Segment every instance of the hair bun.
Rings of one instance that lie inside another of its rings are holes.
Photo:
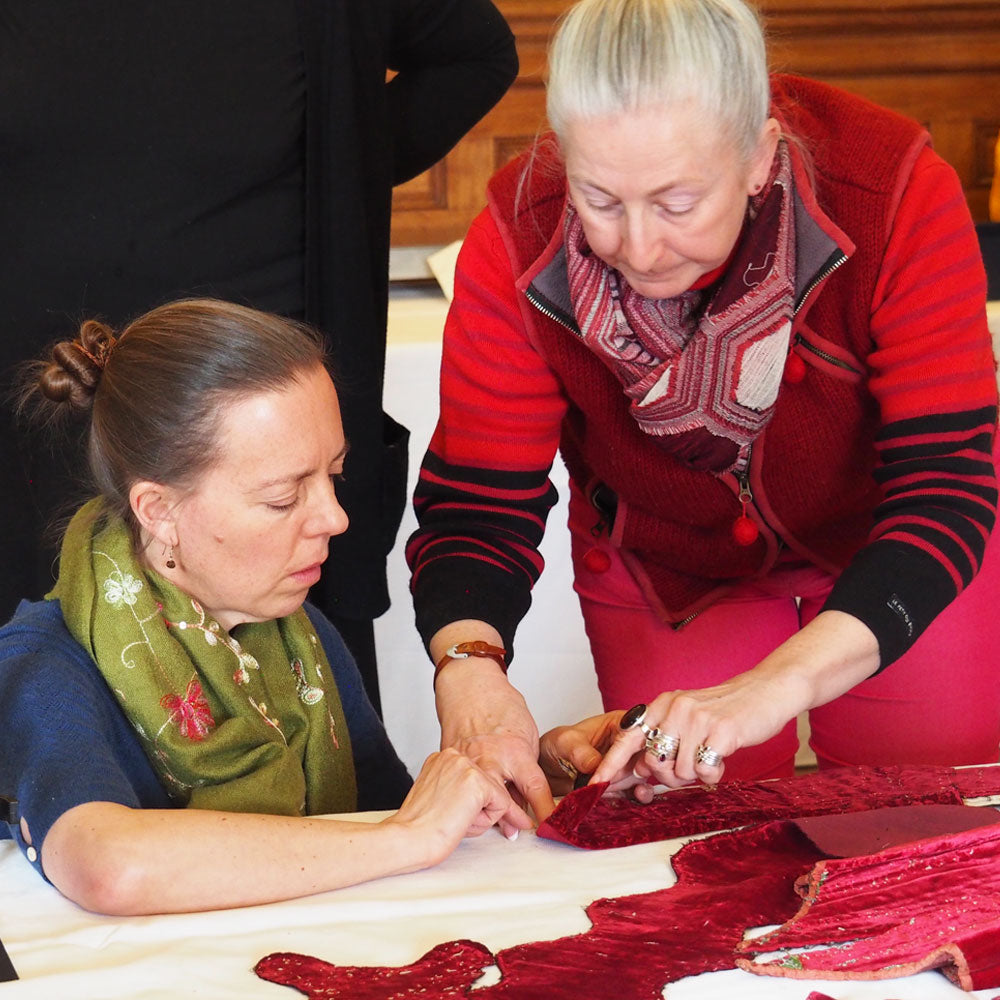
[[[65,404],[72,412],[81,413],[90,409],[94,394],[100,382],[102,374],[117,341],[111,328],[97,320],[87,320],[81,325],[77,338],[56,343],[52,349],[50,362],[43,368],[38,380],[38,387],[43,396],[56,403]]]

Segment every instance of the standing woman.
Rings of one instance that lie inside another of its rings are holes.
[[[382,413],[391,188],[433,165],[501,97],[517,71],[513,37],[491,0],[83,0],[0,1],[0,236],[8,249],[0,278],[0,373],[9,386],[16,368],[85,317],[99,315],[114,326],[174,298],[200,294],[223,298],[304,320],[325,331],[337,360],[343,410],[353,445],[341,493],[353,530],[334,544],[337,557],[313,590],[314,599],[335,620],[361,662],[370,692],[377,694],[371,621],[388,607],[385,567],[406,498],[406,431]],[[22,596],[39,597],[51,587],[58,541],[41,542],[55,515],[74,508],[73,484],[80,480],[78,441],[55,451],[19,429],[7,415],[0,426],[0,466],[6,471],[0,494],[0,620],[6,620]]]
[[[445,339],[441,412],[415,498],[420,527],[409,543],[418,625],[440,670],[435,686],[444,739],[518,786],[540,814],[552,807],[535,761],[536,730],[523,700],[501,670],[541,565],[537,548],[554,494],[546,476],[557,447],[568,467],[575,578],[606,708],[647,703],[643,724],[621,732],[603,763],[581,728],[566,730],[563,756],[599,780],[623,773],[666,784],[791,774],[796,747],[795,718],[808,709],[819,765],[996,761],[1000,734],[998,670],[1000,554],[990,536],[995,521],[997,386],[985,311],[985,276],[961,186],[918,124],[825,84],[768,73],[761,26],[742,0],[581,0],[562,22],[551,52],[547,109],[554,133],[491,181],[487,208],[474,223],[462,251]],[[455,659],[448,651],[473,639],[495,646],[494,655]]]
[[[310,329],[282,318],[210,299],[166,304],[134,321],[117,337],[105,323],[86,321],[75,338],[57,343],[36,381],[44,412],[88,416],[89,464],[100,496],[79,509],[64,535],[56,587],[44,602],[23,602],[0,634],[0,778],[7,814],[3,834],[15,838],[31,863],[65,895],[90,910],[119,914],[202,910],[274,901],[422,868],[444,859],[465,834],[483,832],[511,803],[503,787],[454,750],[431,755],[413,787],[365,693],[357,670],[338,633],[315,607],[303,603],[328,555],[328,543],[348,526],[337,492],[348,450],[335,389],[325,367],[322,341]],[[378,825],[309,816],[400,806]]]

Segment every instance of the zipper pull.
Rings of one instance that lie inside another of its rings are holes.
[[[802,382],[806,375],[806,364],[800,355],[793,350],[789,354],[785,366],[783,374],[783,380],[786,384],[793,385]]]
[[[585,567],[589,572],[596,574],[602,574],[608,571],[611,567],[611,557],[602,549],[595,547],[588,550],[584,555],[582,560]]]
[[[613,510],[616,505],[616,499],[612,493],[610,501],[604,497],[602,491],[605,488],[599,485],[591,492],[590,501],[599,516],[597,522],[590,528],[590,533],[596,540],[601,538],[606,532],[610,532]],[[590,572],[596,574],[603,574],[611,568],[612,561],[610,555],[601,548],[594,547],[587,550],[582,558],[583,565]]]
[[[747,515],[747,507],[753,499],[749,486],[748,477],[745,473],[739,476],[740,490],[738,497],[741,505],[741,514],[733,523],[731,529],[732,536],[737,545],[744,547],[752,545],[759,538],[760,532],[757,523]]]

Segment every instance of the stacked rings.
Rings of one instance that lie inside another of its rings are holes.
[[[642,731],[646,737],[645,746],[646,751],[654,755],[660,763],[677,758],[680,741],[678,737],[664,734],[657,728],[651,728],[643,724]]]
[[[655,756],[662,763],[676,758],[680,741],[678,737],[665,735],[657,728],[648,726],[644,721],[647,708],[645,704],[640,703],[627,710],[622,716],[619,723],[620,730],[625,731],[639,727],[645,736],[645,750]]]
[[[697,762],[704,764],[710,767],[715,767],[720,765],[724,759],[720,753],[707,744],[702,744],[697,749],[695,757]]]

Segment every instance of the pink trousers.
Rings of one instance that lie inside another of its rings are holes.
[[[1000,748],[1000,530],[992,535],[980,573],[902,658],[832,702],[809,711],[810,742],[820,766],[910,764],[957,765],[997,761]],[[745,583],[678,630],[657,619],[616,549],[589,533],[595,514],[576,489],[569,499],[575,581],[605,708],[609,710],[652,700],[661,691],[706,688],[751,668],[818,613],[835,579],[817,568],[800,564],[777,569],[763,579]],[[759,779],[792,774],[798,743],[794,719],[779,734],[761,745],[742,749],[726,758],[726,779]],[[606,572],[588,571],[583,556],[596,546],[611,559]]]

